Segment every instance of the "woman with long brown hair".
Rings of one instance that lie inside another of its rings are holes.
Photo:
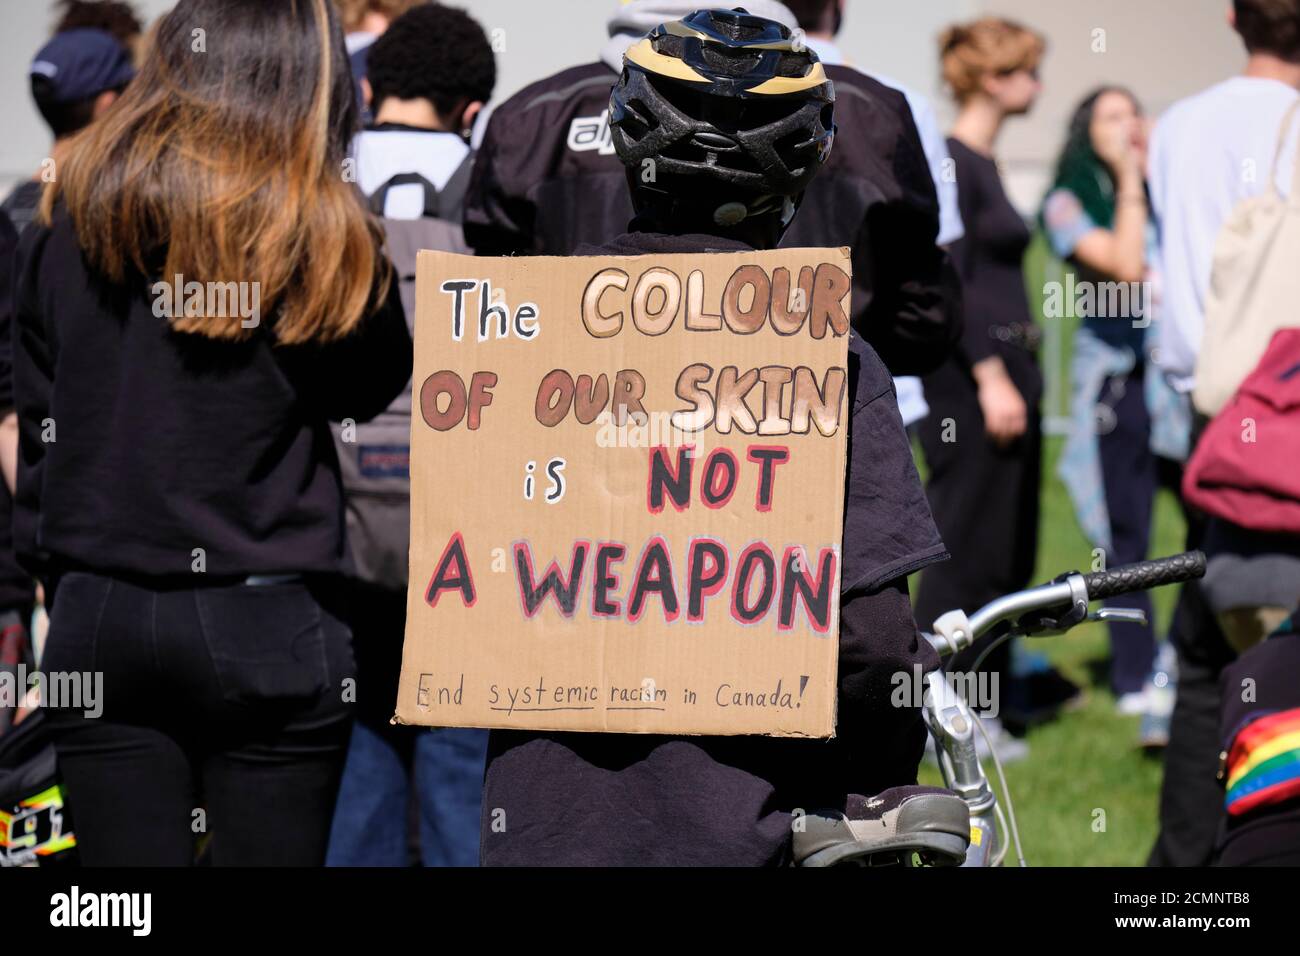
[[[347,687],[354,670],[349,633],[321,602],[322,583],[339,570],[345,553],[341,488],[328,422],[372,418],[398,394],[411,375],[411,342],[377,227],[343,173],[356,112],[341,30],[328,0],[181,0],[147,39],[140,73],[109,112],[78,137],[19,248],[14,368],[21,441],[15,536],[19,554],[46,579],[54,598],[43,671],[82,676],[79,695],[47,695],[47,707],[84,863],[185,865],[193,859],[195,833],[210,832],[212,861],[219,864],[321,864],[350,727]]]

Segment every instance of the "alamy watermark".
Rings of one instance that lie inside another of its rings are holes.
[[[1151,322],[1154,301],[1152,283],[1148,281],[1133,282],[1076,280],[1074,273],[1066,272],[1064,282],[1048,281],[1043,284],[1043,313],[1045,318],[1114,318],[1130,320],[1134,328],[1146,328]]]
[[[952,691],[970,708],[977,711],[982,717],[997,718],[1000,709],[999,673],[986,671],[974,672],[948,671],[942,675]],[[919,664],[914,664],[911,671],[897,671],[891,677],[892,690],[890,699],[891,705],[897,708],[909,708],[918,709],[923,706],[927,686],[925,674]]]
[[[105,892],[83,891],[75,883],[68,891],[53,894],[50,898],[51,909],[49,918],[50,926],[58,928],[91,927],[95,928],[114,927],[130,929],[133,936],[149,936],[151,931],[151,913],[152,895],[148,892]]]
[[[184,275],[177,273],[171,282],[157,281],[151,288],[154,297],[153,314],[160,318],[204,317],[209,318],[239,318],[242,328],[256,328],[260,323],[260,282],[210,282],[185,281]]]
[[[596,417],[596,441],[598,446],[604,448],[651,448],[659,446],[677,448],[695,440],[694,433],[689,433],[677,427],[673,421],[673,413],[660,411],[651,412],[632,410],[619,406],[617,412],[603,411]]]
[[[29,672],[25,664],[19,664],[16,668],[0,670],[0,708],[16,708],[26,703],[29,691],[37,690],[41,705],[62,709],[81,710],[87,719],[96,719],[103,714],[103,672],[56,671],[48,672],[37,670]]]

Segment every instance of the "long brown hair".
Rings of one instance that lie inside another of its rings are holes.
[[[111,280],[123,281],[129,273],[208,282],[257,281],[263,309],[274,315],[273,334],[285,344],[332,340],[350,332],[373,306],[372,289],[391,281],[379,226],[344,175],[347,146],[357,121],[353,86],[337,16],[328,0],[181,0],[150,33],[139,75],[103,116],[77,136],[43,200],[42,217],[49,222],[56,199],[62,196],[89,264]],[[173,328],[218,339],[238,339],[251,333],[238,319],[176,314]]]

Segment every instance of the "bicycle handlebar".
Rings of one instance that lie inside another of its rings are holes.
[[[936,633],[921,633],[941,657],[971,647],[976,639],[1004,623],[1010,624],[1007,634],[1061,634],[1090,617],[1089,605],[1092,601],[1202,577],[1206,569],[1206,557],[1200,550],[1087,574],[1069,572],[1044,585],[1000,596],[968,616],[955,609],[937,619]],[[1008,826],[1021,864],[1025,866],[1015,819],[1008,801],[1005,820],[975,749],[974,730],[980,723],[962,696],[944,681],[939,671],[926,674],[925,720],[935,741],[944,786],[960,795],[967,803],[973,835],[988,833],[987,839],[973,840],[964,866],[997,865],[1003,855],[997,848]],[[1001,778],[1004,791],[1010,800],[1005,777]],[[1000,777],[1003,770],[994,753]]]
[[[1082,575],[1090,600],[1097,600],[1168,584],[1182,582],[1203,577],[1206,569],[1206,557],[1202,551],[1193,551],[1149,561],[1144,561],[1112,569]]]
[[[923,635],[943,656],[970,646],[974,640],[1000,623],[1009,620],[1022,628],[1022,633],[1060,633],[1085,619],[1088,602],[1164,585],[1182,582],[1202,577],[1206,568],[1206,556],[1198,550],[1087,574],[1072,572],[1061,576],[1054,582],[1000,597],[971,614],[967,620],[968,630],[957,630],[947,638],[927,633]]]

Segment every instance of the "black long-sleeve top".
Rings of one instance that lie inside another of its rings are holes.
[[[928,162],[909,106],[903,94],[850,67],[830,64],[825,71],[834,83],[836,138],[829,159],[805,192],[802,205],[781,244],[786,247],[850,247],[853,271],[852,316],[854,329],[865,338],[893,375],[921,375],[937,369],[952,353],[962,330],[961,290],[947,253],[936,245],[939,223],[938,198]]]
[[[22,236],[17,254],[13,351],[14,390],[20,428],[19,470],[14,525],[16,551],[27,566],[40,573],[72,568],[146,577],[194,576],[200,568],[211,577],[338,571],[344,556],[343,497],[328,420],[367,420],[382,411],[411,378],[412,347],[395,281],[384,301],[349,336],[328,345],[277,346],[272,333],[275,314],[264,315],[248,340],[235,343],[175,332],[166,317],[155,314],[152,279],[113,284],[87,267],[67,212],[57,209],[51,226],[32,225]]]
[[[1001,357],[1014,384],[1029,404],[1037,404],[1042,394],[1042,380],[1036,357],[1036,327],[1030,312],[1022,264],[1032,234],[1007,197],[995,161],[972,150],[957,139],[949,138],[948,145],[956,170],[959,206],[965,235],[952,244],[952,257],[962,285],[964,326],[954,361],[965,369],[993,355]]]

